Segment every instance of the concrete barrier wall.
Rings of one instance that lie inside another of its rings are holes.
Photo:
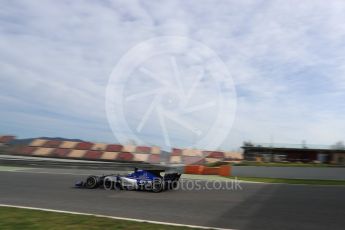
[[[253,166],[233,166],[231,176],[255,177],[281,178],[301,179],[305,179],[338,180],[345,180],[345,168],[324,168],[302,167],[275,167]]]

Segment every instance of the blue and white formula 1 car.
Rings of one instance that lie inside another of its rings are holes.
[[[92,189],[97,188],[112,189],[139,190],[143,190],[155,192],[160,192],[164,190],[173,189],[177,187],[177,184],[180,178],[181,174],[177,173],[165,173],[164,177],[159,174],[166,170],[139,170],[135,168],[134,172],[124,176],[113,174],[108,175],[96,176],[92,175],[87,177],[85,181],[80,181],[76,182],[75,186],[79,188],[85,188]]]

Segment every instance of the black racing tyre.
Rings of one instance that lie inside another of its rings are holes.
[[[114,189],[117,190],[123,190],[124,188],[123,187],[123,183],[121,178],[118,178],[114,185]]]
[[[155,180],[157,181],[154,180],[152,184],[152,192],[158,193],[159,192],[163,191],[164,187],[162,181],[160,180]]]
[[[114,189],[114,184],[116,183],[112,180],[106,177],[103,182],[104,189],[109,190]]]
[[[171,184],[170,185],[172,190],[174,190],[178,188],[178,181],[177,180],[173,180]]]
[[[91,189],[97,188],[99,185],[99,177],[95,176],[90,176],[86,179],[85,186],[86,188]]]
[[[123,190],[123,188],[121,182],[119,182],[119,181],[114,184],[114,189],[117,190]]]
[[[163,189],[170,190],[175,190],[178,186],[178,182],[177,180],[174,180],[170,181],[166,181],[165,184],[165,188]]]

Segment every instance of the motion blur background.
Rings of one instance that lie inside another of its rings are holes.
[[[227,149],[237,149],[244,141],[298,143],[305,139],[308,143],[331,144],[344,139],[344,115],[345,45],[345,1],[339,1],[188,1],[156,1],[22,1],[2,0],[0,10],[0,104],[0,133],[16,134],[19,138],[44,136],[74,138],[92,141],[116,142],[107,122],[104,105],[105,88],[112,69],[123,55],[138,43],[156,36],[171,35],[185,36],[203,43],[215,51],[226,64],[236,84],[238,103],[236,119],[229,136],[220,148]],[[159,144],[162,138],[153,132],[150,143]],[[133,106],[133,119],[140,115]]]

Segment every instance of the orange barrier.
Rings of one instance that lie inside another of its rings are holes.
[[[208,175],[215,175],[226,176],[230,176],[231,174],[231,166],[229,165],[223,165],[219,167],[207,167],[200,165],[186,165],[184,169],[184,173],[189,174]]]
[[[185,165],[184,172],[187,174],[202,174],[202,172],[204,168],[204,166],[198,165],[187,165],[186,167]]]
[[[202,172],[203,175],[218,175],[219,173],[219,169],[221,168],[217,167],[204,167],[204,168]]]
[[[219,174],[221,176],[231,176],[231,166],[229,165],[223,165],[221,166],[220,166],[218,175]]]

